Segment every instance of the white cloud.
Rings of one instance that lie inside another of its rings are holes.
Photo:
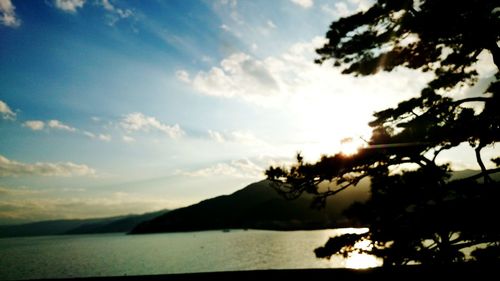
[[[23,163],[8,159],[0,154],[0,177],[34,176],[60,176],[64,177],[75,176],[86,176],[95,174],[95,170],[86,165],[71,163],[73,162],[60,163],[38,162],[33,164]]]
[[[210,130],[208,130],[209,138],[217,142],[222,143],[226,141],[226,140],[223,135],[219,132]]]
[[[298,87],[306,83],[318,83],[318,81],[306,81],[303,73],[320,68],[312,63],[315,48],[320,46],[325,42],[325,38],[317,37],[310,42],[293,44],[289,50],[279,57],[269,57],[262,59],[257,59],[248,54],[242,53],[236,53],[229,56],[221,61],[219,66],[214,66],[208,71],[199,71],[192,80],[192,84],[195,89],[205,95],[221,97],[235,97],[239,98],[262,105],[277,104],[283,96],[288,96],[294,93]]]
[[[314,1],[312,0],[292,0],[290,1],[297,5],[301,6],[303,8],[309,8],[313,6],[314,5]]]
[[[415,88],[423,84],[429,75],[423,74],[417,74],[417,71],[396,69],[390,73],[384,72],[372,76],[359,78],[341,74],[339,69],[327,64],[317,65],[312,62],[315,56],[314,50],[324,44],[326,39],[321,37],[315,37],[309,42],[301,42],[294,44],[280,56],[273,56],[262,59],[257,59],[248,54],[242,53],[232,54],[221,61],[219,66],[214,66],[208,71],[199,71],[191,81],[193,87],[200,93],[211,96],[231,98],[239,98],[262,105],[280,107],[285,102],[312,101],[317,97],[323,97],[322,104],[326,104],[324,98],[336,97],[337,99],[343,95],[351,97],[353,92],[360,93],[364,92],[379,93],[382,98],[388,95],[383,92],[388,92],[387,88],[388,84],[395,86],[392,90],[401,89],[406,93],[418,94],[419,88],[415,93]],[[405,83],[397,79],[403,79]],[[399,96],[398,101],[403,97]]]
[[[242,38],[242,34],[234,29],[225,24],[223,24],[219,27],[226,32],[227,32],[238,38]]]
[[[84,0],[55,0],[54,3],[57,8],[66,12],[73,13],[75,13],[77,10],[78,9],[83,7],[86,1]]]
[[[77,129],[73,127],[67,125],[58,120],[51,120],[47,122],[48,127],[55,129],[67,131],[72,132],[76,132]]]
[[[98,137],[99,140],[107,142],[111,141],[112,138],[111,135],[107,134],[99,134]]]
[[[16,27],[20,26],[21,22],[21,21],[16,15],[15,10],[15,6],[12,4],[11,0],[0,0],[0,21],[3,25],[11,27]]]
[[[330,16],[337,19],[337,18],[344,17],[348,16],[361,11],[365,11],[369,9],[373,5],[374,1],[372,0],[348,0],[350,1],[337,2],[333,4],[333,7],[328,4],[321,5],[321,10]]]
[[[345,2],[338,2],[334,4],[334,7],[332,7],[328,4],[324,4],[321,8],[322,11],[335,18],[338,18],[347,16],[353,13],[355,11],[351,11]]]
[[[52,129],[67,131],[71,132],[75,132],[78,130],[77,129],[66,124],[58,120],[49,120],[46,124],[44,121],[38,120],[31,120],[23,122],[23,126],[35,131],[43,130],[46,126]]]
[[[489,77],[494,76],[497,71],[497,68],[493,61],[493,57],[491,53],[491,52],[484,50],[478,55],[478,59],[475,65],[475,66],[479,75],[480,76],[485,77]]]
[[[273,21],[272,20],[268,20],[266,23],[267,27],[271,28],[272,29],[278,28],[277,27]]]
[[[122,127],[128,131],[145,131],[147,132],[154,129],[164,133],[171,138],[178,138],[184,135],[185,133],[178,124],[172,125],[172,126],[162,123],[153,117],[147,116],[138,112],[128,114],[122,119],[121,123]]]
[[[222,5],[228,5],[232,7],[236,7],[237,5],[237,0],[219,0],[219,3]]]
[[[102,2],[101,3],[104,8],[109,11],[113,11],[114,10],[114,6],[108,1],[110,0],[102,0]]]
[[[229,139],[234,141],[235,142],[248,145],[259,145],[264,143],[264,142],[256,137],[256,136],[249,132],[241,131],[234,131],[230,133],[231,138]]]
[[[240,25],[243,25],[245,23],[242,18],[240,14],[239,14],[235,8],[234,8],[232,12],[230,14],[231,19],[235,22]]]
[[[107,134],[99,134],[98,137],[99,140],[108,142],[111,141],[112,138],[111,135]]]
[[[258,27],[257,26],[254,30],[259,32],[264,36],[269,36],[272,32],[274,30],[277,28],[276,24],[271,20],[267,20],[262,26]]]
[[[293,143],[289,143],[293,148],[286,146],[286,149],[294,151],[301,150],[307,156],[318,157],[323,153],[333,153],[338,152],[336,145],[345,137],[369,137],[370,130],[367,125],[374,112],[395,106],[402,100],[416,96],[432,77],[432,73],[422,73],[418,71],[399,67],[390,72],[381,72],[371,76],[357,77],[342,74],[340,69],[331,66],[332,62],[328,61],[321,65],[314,64],[313,61],[316,56],[314,50],[324,44],[326,39],[322,37],[316,37],[308,42],[301,42],[291,45],[288,50],[279,55],[258,59],[248,54],[238,53],[230,55],[207,71],[200,71],[191,75],[191,86],[201,94],[217,97],[240,99],[257,105],[280,110],[286,109],[289,113],[289,123],[293,124],[294,130],[288,138],[293,139]],[[226,135],[220,132],[222,139],[226,139]],[[285,150],[285,145],[279,148]],[[212,134],[213,140],[217,138]]]
[[[22,196],[38,194],[44,193],[46,191],[40,190],[36,190],[27,188],[23,186],[24,187],[12,187],[0,186],[0,196]]]
[[[237,4],[238,4],[237,0],[222,0],[217,3],[220,7],[218,8],[223,8],[225,13],[229,14],[229,15],[231,19],[232,20],[238,24],[244,24],[244,22],[237,10]]]
[[[188,172],[179,172],[179,174],[192,177],[204,177],[227,176],[239,178],[249,178],[254,180],[258,180],[264,178],[264,172],[270,165],[287,165],[292,163],[292,159],[286,158],[280,158],[265,156],[250,158],[252,159],[245,158],[227,162],[217,163],[208,167]]]
[[[184,70],[177,70],[175,74],[177,78],[178,79],[183,82],[188,83],[191,81],[190,77],[188,72]]]
[[[123,141],[127,143],[130,143],[135,142],[135,139],[132,137],[125,135],[123,135],[122,138]]]
[[[134,17],[134,12],[130,9],[126,9],[120,8],[116,6],[109,0],[96,0],[96,5],[100,6],[107,12],[106,16],[107,20],[107,23],[111,26],[115,25],[119,20]],[[81,9],[86,4],[86,0],[54,0],[55,7],[66,12],[71,13],[76,13],[78,9]]]
[[[213,61],[213,60],[210,56],[204,55],[201,57],[201,61],[208,63],[209,62]]]
[[[134,16],[134,12],[132,10],[119,8],[114,5],[109,1],[111,0],[101,0],[101,4],[104,9],[109,12],[108,16],[109,20],[108,24],[112,26],[121,19],[125,19]]]
[[[16,115],[6,103],[1,100],[0,101],[0,117],[1,115],[2,119],[9,120],[14,120],[16,119]]]
[[[212,67],[212,69],[206,72],[202,71],[198,72],[192,81],[194,87],[201,93],[212,96],[227,97],[241,97],[245,99],[252,99],[252,96],[266,96],[275,94],[279,92],[280,88],[279,82],[273,73],[276,73],[275,65],[273,59],[267,60],[258,60],[245,53],[236,53],[222,60],[219,67]]]
[[[217,142],[221,143],[228,142],[232,142],[247,145],[261,145],[265,142],[259,139],[255,135],[250,132],[244,131],[238,131],[224,132],[224,133],[212,130],[208,130],[209,138]]]
[[[354,7],[355,5],[355,9],[357,12],[361,11],[365,11],[369,9],[370,7],[374,5],[375,1],[376,0],[349,0],[349,4],[350,2]]]
[[[76,133],[82,134],[89,138],[107,142],[111,141],[112,137],[108,134],[97,134],[89,131],[77,129],[77,128],[70,126],[58,120],[53,119],[46,122],[39,120],[30,120],[23,123],[22,126],[30,129],[34,131],[41,131],[46,127],[53,130],[59,130]]]
[[[229,176],[241,178],[254,178],[256,179],[264,177],[264,169],[251,161],[247,159],[242,159],[240,160],[235,160],[228,163],[217,163],[212,166],[194,171],[190,172],[185,172],[181,174],[193,177],[206,177],[225,176]]]
[[[108,134],[97,134],[87,131],[82,131],[82,134],[92,139],[94,139],[102,141],[108,142],[112,140],[112,136]]]
[[[93,139],[97,137],[96,136],[94,133],[87,131],[83,131],[82,133],[86,136]]]
[[[35,131],[43,130],[45,126],[45,124],[43,121],[37,120],[28,120],[30,121],[25,121],[23,124],[23,126]]]

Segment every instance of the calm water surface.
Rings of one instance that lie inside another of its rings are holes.
[[[335,230],[301,231],[289,231],[285,232],[252,230],[233,230],[229,232],[215,231],[142,235],[108,234],[68,236],[54,236],[0,239],[0,280],[19,279],[52,278],[98,276],[114,276],[221,271],[265,269],[304,268],[355,267],[375,266],[378,261],[369,256],[355,256],[350,259],[334,258],[330,260],[315,258],[313,251],[316,247],[324,245],[328,237],[348,232],[361,231],[356,229],[339,229]]]

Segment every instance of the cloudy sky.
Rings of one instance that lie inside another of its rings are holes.
[[[318,0],[206,0],[133,1],[121,0],[60,0],[28,1],[0,0],[0,223],[41,219],[103,216],[150,211],[187,205],[212,196],[230,193],[264,177],[262,171],[271,164],[287,162],[300,150],[308,160],[339,151],[342,139],[350,137],[356,140],[370,135],[367,125],[373,112],[396,104],[403,99],[416,95],[431,77],[405,68],[364,78],[343,76],[328,63],[321,66],[313,64],[314,49],[324,43],[323,37],[332,20],[368,8],[371,0],[322,1]],[[452,159],[459,168],[474,168],[474,153],[460,154],[444,155],[443,161]],[[484,55],[482,71],[486,77],[492,73],[491,57]],[[472,89],[463,89],[459,94],[466,95]]]

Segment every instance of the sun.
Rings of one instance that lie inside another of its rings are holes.
[[[289,105],[290,109],[293,113],[292,124],[294,124],[294,133],[290,137],[296,141],[298,145],[293,146],[293,151],[300,150],[309,162],[319,158],[323,155],[333,155],[340,153],[347,155],[355,154],[365,143],[361,138],[366,139],[370,138],[372,130],[368,124],[372,118],[373,108],[369,105],[359,102],[359,98],[355,92],[347,91],[341,94],[330,94],[329,88],[314,88],[315,84],[297,90],[297,93],[290,98]]]
[[[349,137],[347,138],[345,138],[340,141],[340,152],[344,155],[348,156],[353,155],[357,153],[361,147],[361,144],[355,141],[353,138]]]

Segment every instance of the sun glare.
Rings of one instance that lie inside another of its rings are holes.
[[[345,258],[338,256],[340,263],[344,265],[345,268],[357,269],[361,269],[382,266],[383,260],[377,257],[366,253],[354,251],[355,252],[350,253],[347,258]],[[354,234],[362,234],[367,232],[370,230],[367,228],[345,228],[341,229],[334,229],[328,232],[325,232],[325,238],[330,237],[351,233]],[[368,239],[364,239],[355,243],[354,248],[360,251],[370,251],[373,247],[372,241]]]
[[[345,262],[345,266],[346,268],[357,269],[362,269],[374,267],[381,266],[381,261],[376,257],[371,255],[360,253],[353,253],[347,258]]]
[[[345,268],[360,269],[375,267],[382,265],[382,260],[375,256],[364,253],[351,253],[345,261]],[[353,247],[360,250],[371,250],[373,246],[372,245],[370,240],[364,240],[357,242]]]
[[[352,139],[354,138],[346,138],[341,140],[340,152],[345,155],[350,156],[348,155],[353,155],[357,153],[360,147],[361,146]]]
[[[343,80],[333,79],[330,72],[326,71],[311,78],[315,83],[306,84],[296,91],[290,101],[290,107],[294,115],[294,123],[297,129],[294,137],[301,145],[293,147],[293,151],[300,150],[308,161],[313,161],[324,155],[333,155],[340,152],[349,155],[354,154],[365,143],[360,138],[369,139],[373,130],[367,125],[372,118],[374,102],[359,103],[360,98],[357,91],[349,83],[343,84]],[[339,87],[340,82],[342,89],[332,94],[330,89]],[[349,137],[353,140],[351,144],[340,142]],[[318,84],[324,85],[319,88]]]

